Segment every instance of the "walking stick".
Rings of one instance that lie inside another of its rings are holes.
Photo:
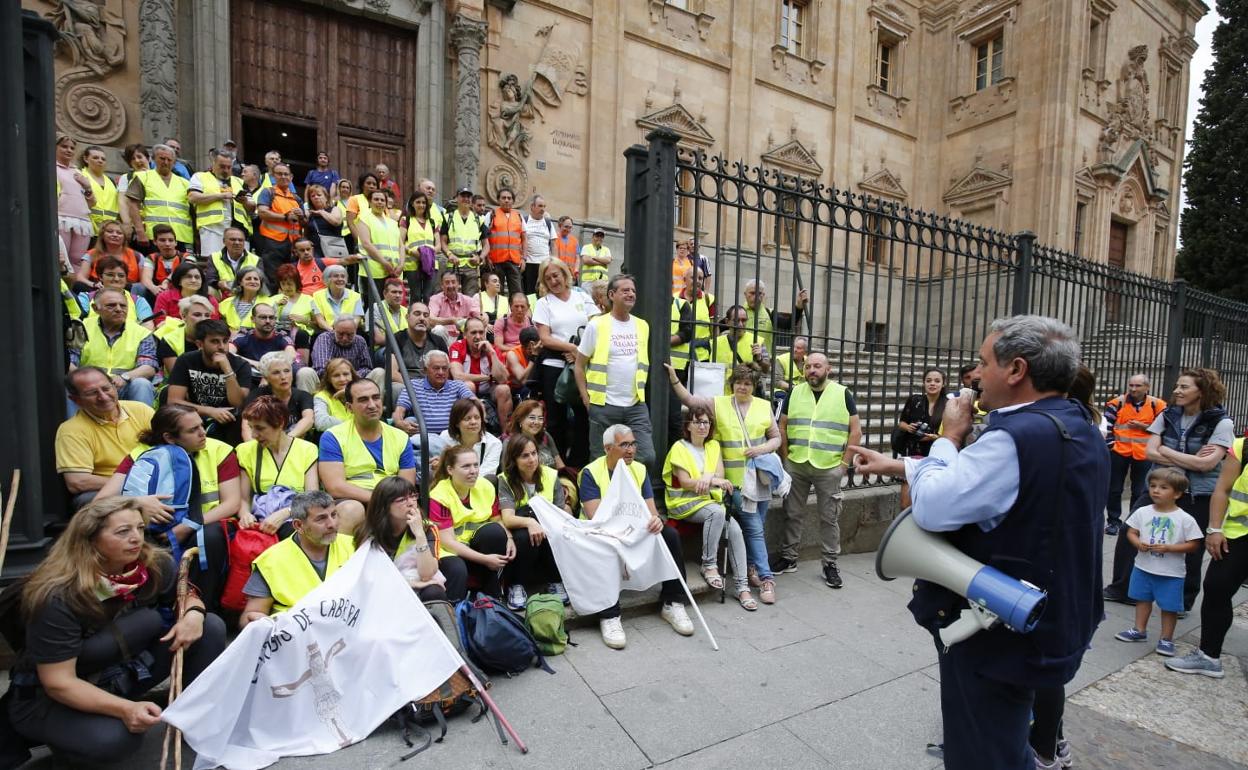
[[[501,712],[482,684],[467,664],[460,666],[460,671],[472,684],[491,712],[514,742],[523,754],[527,754],[527,747]]]
[[[13,473],[8,502],[4,508],[2,524],[0,522],[0,573],[2,571],[8,545],[12,521],[20,487],[21,473],[20,469],[14,469]]]
[[[191,547],[183,553],[178,571],[177,582],[176,616],[175,623],[180,622],[185,615],[189,588],[189,571],[192,560],[198,555],[198,547]],[[165,770],[171,744],[173,747],[173,770],[181,770],[182,743],[180,730],[169,724],[166,729],[161,752],[160,769]],[[185,647],[176,650],[173,657],[168,705],[172,705],[176,698],[180,696],[182,689],[183,667]]]

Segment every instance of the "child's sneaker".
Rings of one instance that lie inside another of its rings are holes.
[[[1156,649],[1157,654],[1167,657],[1174,657],[1176,654],[1175,644],[1170,639],[1160,639],[1157,644]]]
[[[1040,755],[1033,750],[1034,766],[1037,770],[1059,770],[1061,766],[1056,758],[1047,762],[1040,757]]]
[[[1115,639],[1125,642],[1143,642],[1147,641],[1147,632],[1135,628],[1131,628],[1120,632],[1115,635]]]
[[[1185,656],[1171,659],[1164,662],[1165,667],[1176,672],[1192,674],[1197,674],[1220,679],[1224,677],[1224,671],[1220,660],[1209,657],[1202,651],[1198,649]]]
[[[1063,768],[1071,768],[1073,765],[1073,753],[1071,749],[1069,741],[1063,739],[1059,739],[1056,750],[1056,758],[1059,764]]]

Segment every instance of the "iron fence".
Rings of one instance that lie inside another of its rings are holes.
[[[670,320],[673,253],[676,241],[693,238],[710,271],[704,289],[714,295],[718,317],[706,324],[712,338],[728,330],[722,320],[729,306],[746,303],[747,289],[762,287],[775,332],[767,339],[762,312],[750,312],[746,330],[763,338],[772,357],[791,348],[794,335],[807,337],[810,350],[828,353],[834,377],[853,390],[866,445],[886,451],[902,405],[909,395],[921,392],[923,373],[940,368],[952,388],[960,365],[972,363],[993,319],[1016,313],[1035,312],[1065,320],[1080,334],[1086,363],[1097,375],[1100,402],[1122,392],[1129,375],[1144,372],[1159,395],[1168,394],[1183,366],[1208,366],[1218,369],[1229,387],[1228,409],[1242,430],[1248,394],[1248,306],[1147,276],[1138,275],[1035,243],[1032,233],[1006,234],[978,224],[901,206],[883,199],[832,188],[779,168],[752,167],[678,147],[676,135],[659,129],[647,137],[649,145],[629,147],[625,268],[638,279],[638,313],[663,329]],[[669,393],[659,386],[650,390],[656,445],[665,447]],[[651,358],[666,361],[671,349],[666,334],[651,335]],[[771,365],[764,388],[774,392],[783,376]],[[853,479],[851,485],[889,483],[882,479]],[[807,300],[804,312],[796,311],[802,291]]]

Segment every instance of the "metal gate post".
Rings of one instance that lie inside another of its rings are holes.
[[[1017,271],[1014,277],[1012,311],[1013,316],[1030,313],[1030,292],[1033,261],[1033,253],[1036,240],[1036,233],[1029,231],[1022,231],[1017,234],[1014,239],[1017,246]]]
[[[1185,321],[1187,285],[1185,280],[1179,279],[1174,282],[1174,292],[1166,339],[1165,374],[1164,393],[1171,393],[1182,369],[1183,341],[1183,333]]]

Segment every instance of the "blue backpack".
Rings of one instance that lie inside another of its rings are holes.
[[[531,667],[538,667],[551,674],[555,673],[546,662],[535,641],[522,620],[509,610],[497,604],[495,599],[479,593],[474,600],[472,596],[459,602],[456,611],[462,646],[472,663],[485,670],[511,675],[522,672]]]
[[[153,522],[148,525],[148,531],[157,534],[168,533],[179,523],[195,529],[201,569],[208,569],[203,530],[202,515],[199,509],[197,483],[194,464],[186,451],[178,445],[160,445],[146,450],[134,462],[127,474],[121,492],[123,496],[137,497],[151,495],[169,495],[165,503],[174,509],[173,521],[163,524]],[[176,538],[170,537],[169,544],[176,564],[180,562],[184,548]]]

